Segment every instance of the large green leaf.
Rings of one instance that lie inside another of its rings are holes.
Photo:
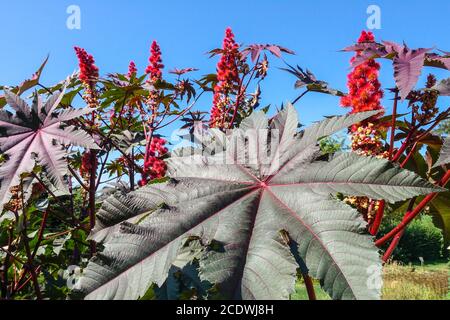
[[[290,105],[270,123],[262,113],[256,113],[242,122],[242,128],[233,130],[227,137],[227,150],[212,155],[198,154],[169,158],[169,173],[171,180],[164,184],[149,186],[132,193],[113,196],[105,201],[98,215],[98,223],[90,238],[103,242],[104,250],[90,261],[79,282],[76,292],[88,299],[136,299],[144,296],[152,283],[164,288],[169,272],[179,255],[184,239],[197,236],[204,245],[202,252],[191,255],[199,264],[200,279],[215,285],[224,297],[239,299],[286,299],[293,292],[298,267],[305,265],[310,275],[321,280],[323,288],[335,299],[379,299],[381,288],[370,283],[381,283],[381,279],[374,270],[382,267],[379,255],[372,238],[366,231],[366,223],[356,210],[335,199],[332,195],[338,192],[396,201],[440,190],[411,172],[396,167],[384,160],[348,154],[340,154],[327,160],[321,158],[317,140],[371,116],[373,112],[329,118],[300,133],[296,130],[297,116],[295,109]]]

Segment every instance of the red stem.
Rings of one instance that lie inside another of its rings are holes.
[[[403,162],[402,162],[400,166],[403,168],[408,162],[411,157],[414,153],[417,146],[417,142],[418,143],[417,141],[413,146],[410,151],[407,155]]]
[[[239,84],[238,95],[237,95],[234,107],[232,118],[229,124],[229,129],[233,128],[233,124],[237,115],[237,113],[239,106],[240,100],[243,94],[244,95],[256,71],[256,67],[259,62],[259,56],[257,60],[256,59],[255,65],[245,86],[244,83],[244,79],[247,74],[246,74],[239,80]]]
[[[311,278],[309,275],[305,274],[302,273],[303,278],[307,292],[309,300],[317,300],[316,297],[314,286]]]
[[[395,235],[391,243],[388,248],[384,254],[382,258],[383,263],[386,263],[390,258],[397,246],[403,235],[405,231],[405,229],[403,229]],[[404,221],[411,213],[412,212],[407,212],[404,217],[403,220]]]
[[[405,229],[408,224],[426,207],[428,203],[432,201],[439,193],[431,193],[426,196],[409,215],[405,216],[404,220],[401,222],[393,229],[384,236],[375,242],[375,245],[379,247],[386,243],[390,239],[398,233]],[[438,185],[443,186],[447,185],[446,184],[450,179],[450,170],[448,170]]]
[[[229,124],[229,129],[233,128],[233,124],[236,118],[238,109],[239,107],[241,96],[241,95],[245,93],[246,92],[242,92],[243,88],[242,87],[242,80],[239,86],[239,89],[234,106],[233,114]]]
[[[128,167],[129,172],[130,186],[130,190],[133,191],[134,191],[135,186],[134,177],[134,170],[133,165],[127,162],[129,169]],[[134,151],[132,148],[131,153],[131,157],[133,160],[134,162]]]
[[[385,202],[386,201],[382,200],[380,201],[379,202],[379,206],[372,225],[371,226],[369,232],[373,235],[375,236],[378,232],[384,215],[385,203]]]
[[[397,89],[395,92],[394,100],[392,117],[391,130],[390,142],[389,151],[389,158],[392,159],[394,147],[395,140],[394,142],[395,135],[396,125],[396,116],[397,112],[398,98],[399,92]]]
[[[96,208],[95,202],[96,184],[96,179],[97,161],[96,163],[97,152],[91,149],[90,153],[91,159],[90,158],[91,166],[91,171],[89,177],[89,227],[91,231],[95,226],[96,213],[95,215]],[[94,241],[90,241],[90,250],[91,256],[95,254],[96,250],[96,246]]]
[[[383,263],[386,263],[389,259],[393,253],[397,246],[399,242],[405,231],[406,230],[403,230],[401,231],[395,235],[391,243],[388,248],[384,254],[382,258]]]
[[[29,278],[28,276],[24,283],[22,283],[19,287],[15,288],[14,287],[14,292],[18,292],[22,290],[32,279],[31,275]],[[37,273],[38,275],[41,269],[41,266],[38,266],[35,271],[37,276]],[[22,279],[17,283],[18,286]],[[26,273],[24,273],[24,276],[26,276]]]
[[[408,134],[398,151],[396,152],[394,156],[391,160],[393,162],[397,162],[401,156],[408,146],[410,142],[410,140],[412,136],[415,131],[415,128],[413,128]]]
[[[26,256],[27,258],[27,262],[24,266],[24,269],[29,272],[32,280],[32,284],[37,298],[38,300],[42,300],[43,297],[41,292],[39,283],[37,277],[36,269],[34,267],[33,259],[29,244],[28,236],[27,231],[27,223],[26,212],[24,212],[22,218],[23,216],[22,227],[22,238],[25,249]],[[22,197],[22,206],[23,204],[23,195]],[[23,191],[23,186],[21,183],[22,189]]]
[[[395,140],[394,141],[395,136],[396,124],[397,111],[399,91],[398,88],[395,92],[392,117],[391,124],[391,130],[389,150],[389,159],[392,159],[393,155],[394,146]],[[379,203],[379,207],[376,213],[374,221],[369,230],[370,233],[375,236],[377,234],[381,224],[384,214],[385,205],[385,201],[381,200]]]
[[[48,210],[44,211],[40,226],[38,233],[38,238],[34,249],[32,255],[32,259],[33,257],[33,260],[36,255],[39,247],[42,240],[47,221],[48,215]]]
[[[370,233],[375,236],[378,232],[383,218],[385,206],[385,202],[383,199],[380,203],[379,208],[376,215],[375,220],[373,224],[370,229]],[[411,150],[408,154],[405,159],[400,166],[403,168],[407,163],[411,157],[414,152],[417,145],[417,141],[413,146]]]
[[[9,263],[10,257],[14,257],[14,256],[10,254],[11,247],[13,239],[13,229],[10,227],[8,231],[8,243],[7,245],[8,249],[6,250],[2,248],[6,253],[6,254],[3,266],[3,273],[2,278],[3,282],[1,286],[1,297],[6,299],[9,298],[8,285],[8,275]]]
[[[405,231],[405,229],[395,235],[391,243],[382,258],[383,263],[387,262],[390,258],[397,246],[403,235]],[[403,218],[403,221],[410,214],[413,207],[417,198],[418,197],[415,197],[410,200],[407,210],[407,212]]]

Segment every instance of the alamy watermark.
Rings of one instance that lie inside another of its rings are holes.
[[[368,276],[366,283],[368,290],[374,290],[378,291],[381,290],[382,286],[382,269],[381,265],[372,265],[367,268],[366,272]]]
[[[82,269],[78,266],[74,265],[70,265],[65,272],[66,283],[68,288],[72,290],[73,289],[78,289],[79,287],[79,280],[81,276],[82,272]]]
[[[69,16],[68,16],[66,21],[66,25],[69,30],[80,30],[81,28],[81,10],[79,6],[77,5],[71,5],[67,7],[66,12]]]
[[[223,132],[217,129],[205,129],[201,123],[195,126],[194,132],[188,133],[184,130],[173,131],[170,141],[177,156],[182,157],[191,164],[203,164],[206,162],[219,165],[224,164],[228,165],[232,164],[248,166],[255,166],[271,168],[276,170],[279,166],[280,160],[280,156],[283,151],[280,145],[280,132],[276,129],[248,129],[244,130],[240,129],[230,130]]]
[[[377,29],[381,29],[381,8],[377,5],[369,5],[367,8],[366,12],[369,16],[366,21],[366,25],[369,30]]]

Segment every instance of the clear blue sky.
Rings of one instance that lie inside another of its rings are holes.
[[[332,86],[344,91],[351,54],[337,51],[354,41],[366,24],[368,5],[375,4],[381,7],[381,30],[375,30],[376,39],[404,41],[411,47],[437,47],[450,52],[450,24],[448,20],[450,12],[450,0],[406,0],[402,1],[382,0],[367,1],[363,0],[329,1],[321,0],[307,1],[303,0],[215,1],[188,1],[184,0],[160,1],[70,0],[10,1],[2,0],[2,49],[0,53],[0,84],[13,85],[30,76],[46,55],[50,52],[50,60],[42,80],[50,85],[63,79],[78,67],[72,46],[77,45],[85,48],[94,55],[102,74],[110,72],[125,72],[129,61],[134,60],[142,73],[147,63],[149,45],[154,38],[162,47],[164,62],[167,68],[195,67],[200,69],[197,75],[214,72],[217,59],[208,59],[204,52],[221,45],[224,29],[228,26],[232,27],[238,41],[246,44],[255,43],[276,43],[294,50],[298,55],[287,57],[288,62],[309,68],[321,79],[328,81]],[[294,78],[273,67],[263,86],[263,102],[277,104],[294,98],[297,93],[293,88]],[[322,116],[346,112],[338,104],[338,98],[312,93],[298,105],[303,123],[308,123]],[[73,3],[81,8],[81,30],[70,30],[66,27],[67,7]],[[392,69],[389,62],[383,62],[382,77],[383,87],[392,87]],[[203,99],[198,107],[207,111],[210,107],[210,99]],[[449,71],[441,71],[437,73],[441,78],[450,76]],[[282,62],[273,60],[272,67],[283,66]],[[391,107],[390,102],[385,102],[388,112]]]

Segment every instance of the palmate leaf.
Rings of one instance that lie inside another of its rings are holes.
[[[287,48],[278,45],[270,44],[253,44],[248,46],[243,50],[242,51],[242,59],[244,59],[249,55],[250,55],[252,62],[255,63],[260,57],[262,52],[266,50],[277,57],[277,58],[281,58],[283,52],[284,53],[291,54],[295,54],[293,51]]]
[[[303,70],[300,66],[292,66],[287,64],[288,68],[280,68],[283,70],[288,72],[299,79],[295,82],[295,89],[299,89],[305,87],[309,91],[318,92],[338,96],[344,96],[345,94],[338,90],[331,88],[327,82],[317,79],[313,73],[307,69]]]
[[[227,137],[227,149],[212,155],[199,155],[169,158],[169,174],[171,178],[167,183],[149,186],[126,195],[120,194],[106,200],[98,214],[98,222],[90,238],[103,242],[104,250],[92,258],[77,285],[76,293],[88,299],[135,299],[144,296],[151,284],[164,286],[173,263],[177,261],[184,239],[197,236],[205,246],[201,254],[193,256],[199,264],[200,279],[214,285],[224,297],[239,299],[287,299],[294,288],[299,261],[305,264],[311,276],[320,279],[323,287],[334,299],[376,299],[380,297],[380,286],[370,286],[369,275],[381,284],[381,277],[373,274],[373,270],[381,267],[381,262],[372,238],[366,231],[366,224],[357,211],[333,197],[334,193],[352,194],[397,201],[418,195],[441,190],[428,183],[413,173],[399,168],[384,160],[348,154],[339,154],[327,160],[321,158],[317,144],[319,139],[372,116],[374,112],[361,113],[326,119],[299,133],[296,125],[298,121],[295,109],[290,105],[271,122],[261,113],[254,113]],[[242,144],[237,147],[230,145],[231,141]]]
[[[400,96],[403,101],[407,96],[416,85],[422,70],[424,64],[426,53],[432,50],[430,49],[420,48],[416,50],[412,50],[405,46],[401,47],[400,49],[398,45],[393,47],[397,49],[397,56],[393,58],[394,74],[396,84],[399,90]]]
[[[66,109],[59,113],[55,112],[64,94],[64,90],[53,95],[43,104],[39,95],[35,95],[31,109],[26,102],[17,95],[5,89],[5,97],[8,105],[15,111],[15,115],[6,110],[0,110],[0,152],[7,155],[7,161],[0,166],[0,212],[5,204],[10,200],[12,187],[20,184],[20,174],[32,171],[36,163],[43,166],[50,181],[60,190],[68,189],[63,178],[67,170],[67,164],[63,159],[67,153],[62,145],[74,145],[89,148],[98,148],[88,134],[71,126],[63,126],[62,121],[68,121],[93,110],[88,108],[76,110],[72,109]]]
[[[353,68],[357,66],[369,59],[384,58],[393,60],[394,74],[395,81],[400,94],[401,99],[404,100],[413,89],[417,83],[422,70],[423,66],[430,66],[449,69],[450,64],[450,60],[447,55],[441,56],[432,52],[433,48],[425,48],[411,49],[405,44],[400,44],[388,41],[384,41],[381,43],[360,43],[343,49],[343,51],[358,51],[360,54],[356,57],[352,63]]]

